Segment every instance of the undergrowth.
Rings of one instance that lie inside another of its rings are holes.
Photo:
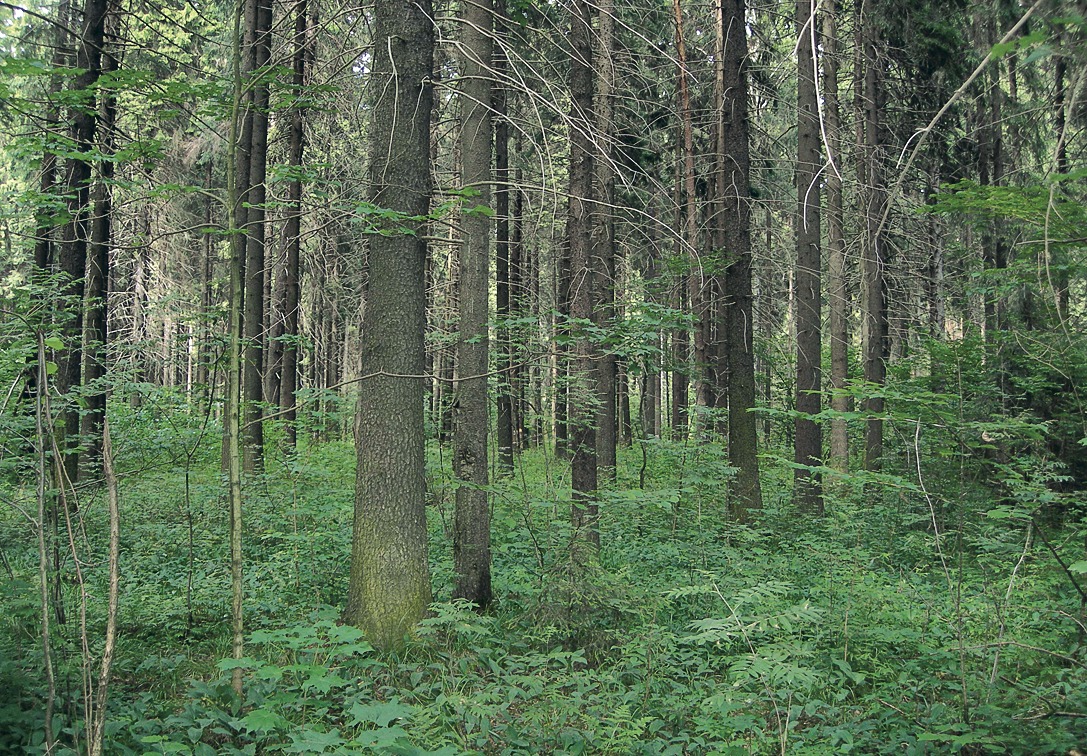
[[[446,454],[432,446],[428,462],[432,566],[437,602],[415,639],[398,655],[378,655],[358,632],[337,622],[346,591],[354,475],[352,448],[339,442],[307,447],[296,458],[275,460],[249,485],[246,506],[246,614],[250,632],[245,660],[230,661],[226,516],[214,434],[201,434],[198,422],[164,431],[135,417],[123,449],[120,640],[106,736],[107,754],[195,754],[334,753],[433,754],[1066,753],[1087,743],[1087,673],[1083,649],[1083,609],[1075,582],[1082,570],[1082,535],[1072,510],[1058,523],[1042,518],[1036,498],[1047,489],[1024,480],[1021,500],[986,501],[986,488],[968,476],[952,482],[955,495],[935,499],[912,480],[830,480],[826,518],[799,520],[783,494],[789,466],[767,459],[767,508],[755,526],[739,527],[725,517],[730,471],[719,447],[655,441],[625,451],[616,485],[602,494],[602,552],[589,566],[570,563],[566,472],[550,456],[528,451],[512,476],[493,483],[495,608],[485,616],[449,599],[453,487]],[[35,550],[27,526],[8,507],[0,517],[0,542],[9,570],[0,589],[0,752],[42,752],[41,680]],[[59,729],[78,741],[78,630],[72,618],[55,627],[61,658]],[[102,495],[89,490],[80,500],[83,534],[92,553],[105,539]],[[87,564],[91,638],[104,620],[104,564]],[[245,669],[245,699],[236,698],[228,681],[234,665]],[[14,502],[26,494],[10,484],[3,494]]]

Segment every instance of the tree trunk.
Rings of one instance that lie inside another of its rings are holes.
[[[104,381],[106,375],[107,307],[112,229],[112,181],[114,173],[114,163],[107,159],[100,162],[98,179],[93,188],[93,210],[91,220],[85,284],[83,348],[83,382],[87,389],[85,412],[82,419],[82,431],[87,449],[87,466],[101,464],[102,429],[105,418],[107,393]],[[99,108],[98,143],[102,155],[110,155],[113,150],[113,131],[116,119],[116,97],[110,89],[101,93]],[[107,74],[117,71],[117,60],[111,53],[102,51],[102,71]]]
[[[462,51],[460,147],[462,188],[471,188],[479,194],[466,200],[466,211],[462,219],[463,237],[460,253],[459,298],[460,307],[457,352],[459,375],[455,416],[453,466],[457,480],[454,532],[454,598],[464,598],[483,609],[491,602],[490,516],[488,498],[488,438],[489,412],[487,375],[489,356],[488,333],[492,132],[491,105],[492,86],[489,76],[493,49],[491,0],[473,0],[462,7],[461,46]]]
[[[821,265],[820,146],[821,140],[816,82],[818,72],[815,0],[796,0],[798,87],[798,148],[796,170],[797,212],[795,224],[796,246],[795,284],[796,290],[796,397],[795,448],[794,497],[799,507],[808,512],[821,514],[823,510],[821,476],[810,469],[822,463],[822,427],[814,417],[821,409]]]
[[[287,194],[288,212],[284,236],[286,249],[283,270],[282,329],[284,338],[281,349],[279,398],[288,448],[294,450],[297,443],[297,413],[296,394],[298,386],[298,350],[300,297],[301,206],[302,184],[297,172],[288,185]],[[306,72],[310,49],[306,0],[298,0],[296,11],[292,84],[299,96],[306,82]],[[305,141],[305,124],[306,110],[297,103],[292,111],[288,163],[299,170],[302,166]]]
[[[602,329],[610,329],[615,318],[616,262],[615,221],[615,157],[614,94],[615,73],[614,62],[614,5],[611,0],[600,0],[598,7],[596,86],[594,98],[596,129],[596,141],[599,146],[599,156],[594,162],[598,192],[593,222],[592,265],[595,275],[595,305],[593,312],[595,324]],[[605,347],[600,347],[597,370],[597,427],[596,448],[599,472],[607,482],[615,480],[618,431],[617,362],[614,352]]]
[[[749,511],[762,507],[758,464],[756,416],[751,411],[755,405],[755,377],[754,373],[752,263],[750,231],[750,173],[747,75],[746,70],[748,50],[746,37],[745,0],[718,0],[718,20],[724,39],[724,95],[723,102],[725,159],[721,164],[727,175],[722,185],[728,189],[721,202],[729,262],[725,277],[725,292],[727,304],[725,309],[728,369],[729,425],[729,456],[731,464],[737,468],[733,501],[733,515],[738,522],[747,521]]]
[[[509,123],[506,118],[508,99],[504,78],[508,68],[504,50],[494,50],[493,58],[497,81],[493,84],[495,119],[495,183],[496,253],[496,316],[500,324],[512,318],[515,295],[512,291],[516,265],[512,259],[510,206],[511,174],[509,163]],[[497,424],[496,431],[498,469],[504,474],[512,473],[516,448],[515,432],[516,418],[515,400],[514,335],[508,323],[498,328],[499,368],[497,387]],[[504,6],[506,0],[498,0],[499,6]]]
[[[59,260],[59,271],[67,276],[62,294],[69,299],[64,305],[73,316],[64,323],[64,349],[56,355],[58,367],[55,384],[59,394],[67,394],[81,384],[83,321],[83,305],[89,233],[90,187],[92,160],[86,156],[94,150],[98,116],[95,107],[73,108],[71,116],[71,134],[76,154],[66,160],[64,185],[68,199],[69,222],[65,225]],[[108,0],[86,0],[83,11],[81,30],[76,52],[76,66],[79,72],[71,87],[72,92],[89,93],[94,103],[93,90],[100,76],[106,17],[109,7]],[[80,418],[79,409],[72,400],[64,412],[64,442],[61,447],[65,454],[64,468],[72,484],[78,479]]]
[[[266,231],[265,216],[269,89],[266,70],[270,59],[272,16],[272,0],[250,0],[253,7],[252,69],[248,83],[251,88],[252,102],[246,116],[251,122],[246,225],[245,283],[243,325],[245,339],[242,396],[243,400],[242,442],[244,449],[244,468],[247,473],[259,470],[263,464],[262,379],[265,298],[265,253]]]
[[[863,0],[857,30],[861,37],[859,48],[863,65],[860,74],[862,78],[862,181],[865,230],[862,254],[862,283],[864,299],[864,376],[866,381],[878,390],[886,382],[887,310],[884,276],[885,261],[882,222],[886,200],[886,195],[879,164],[881,75],[877,55],[878,33],[872,11],[873,0]],[[868,415],[865,438],[865,470],[879,470],[883,447],[883,421],[884,401],[882,396],[867,396],[861,409]]]
[[[569,84],[571,102],[570,119],[570,157],[567,232],[570,266],[570,317],[574,324],[574,361],[569,383],[569,400],[567,412],[573,496],[571,508],[572,525],[577,537],[599,546],[597,490],[598,462],[596,447],[596,359],[593,346],[583,330],[593,315],[594,264],[591,242],[591,224],[595,149],[591,131],[593,123],[593,62],[591,5],[585,0],[573,2],[570,23],[570,40],[571,50]]]
[[[683,216],[682,237],[689,265],[687,279],[687,294],[694,321],[692,330],[695,401],[696,407],[711,406],[707,365],[706,332],[707,326],[709,287],[698,253],[697,201],[693,133],[693,116],[688,82],[687,57],[680,0],[673,0],[673,7],[678,63],[677,72],[681,133],[682,140]],[[695,427],[699,426],[699,416],[696,410]],[[686,394],[686,375],[682,392]],[[686,418],[686,405],[682,417]]]
[[[832,392],[831,408],[842,415],[852,410],[852,400],[845,393],[848,376],[848,323],[850,306],[845,246],[841,138],[841,125],[838,92],[838,66],[839,44],[837,24],[837,0],[829,0],[823,12],[823,75],[824,125],[827,151],[826,198],[828,263],[829,325],[831,361],[830,387]],[[844,473],[848,468],[848,423],[843,415],[831,420],[830,466]]]
[[[366,632],[371,644],[384,649],[397,647],[426,612],[431,596],[427,556],[423,397],[426,229],[423,223],[407,219],[428,214],[431,189],[429,142],[433,92],[432,81],[434,33],[430,0],[390,0],[374,6],[374,56],[369,88],[371,106],[369,202],[402,215],[395,224],[409,226],[414,234],[370,235],[368,290],[363,322],[362,347],[363,376],[372,376],[363,382],[358,409],[359,441],[351,567],[346,619]]]

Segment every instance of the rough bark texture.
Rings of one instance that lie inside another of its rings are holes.
[[[590,228],[594,153],[591,131],[593,120],[593,80],[592,17],[589,3],[580,1],[572,4],[570,27],[571,52],[569,82],[571,102],[570,123],[570,183],[567,226],[570,267],[570,317],[575,322],[586,322],[592,318],[594,278]],[[598,467],[596,447],[596,361],[592,344],[583,333],[575,337],[573,369],[569,384],[568,428],[573,496],[571,511],[572,524],[577,534],[592,543],[599,544],[599,534],[596,528],[598,509],[596,498]]]
[[[487,75],[492,59],[492,12],[490,0],[472,0],[463,5],[461,33],[462,66],[460,143],[462,187],[475,189],[479,195],[467,200],[462,223],[464,234],[460,250],[459,301],[460,305],[457,356],[459,375],[455,415],[453,465],[457,480],[454,531],[454,597],[467,599],[484,609],[492,599],[488,482],[488,352],[489,269],[491,224],[488,212],[491,206],[491,158],[492,152],[491,83]]]
[[[94,150],[98,118],[94,88],[100,77],[106,18],[109,7],[108,0],[87,0],[83,9],[81,30],[76,50],[76,66],[80,72],[73,82],[71,91],[80,93],[85,100],[71,112],[71,135],[78,153],[67,159],[64,184],[68,200],[68,221],[64,228],[58,268],[67,278],[62,294],[71,298],[68,306],[77,315],[64,324],[65,348],[55,356],[57,364],[56,384],[57,392],[64,395],[81,384],[84,279],[86,272],[89,236],[90,184],[93,162],[86,156]],[[80,429],[79,408],[73,405],[64,410],[65,470],[72,483],[78,478],[79,456],[76,451]]]
[[[861,163],[865,229],[862,257],[862,282],[864,302],[864,378],[869,383],[881,388],[886,379],[887,310],[884,279],[884,249],[882,223],[886,199],[879,162],[880,130],[880,95],[881,77],[877,55],[878,34],[872,14],[873,0],[863,0],[858,27],[861,37],[860,52],[863,64],[861,73],[862,107],[862,159]],[[864,400],[862,409],[869,417],[866,424],[864,465],[866,470],[879,470],[883,447],[883,421],[884,399],[880,396],[869,396]]]
[[[380,648],[397,647],[425,613],[431,599],[426,536],[423,393],[426,247],[423,225],[406,219],[396,222],[413,230],[412,234],[370,235],[368,292],[363,321],[362,348],[363,375],[358,410],[358,462],[350,580],[346,619],[365,631],[371,643]],[[371,102],[369,202],[409,217],[428,213],[431,184],[429,154],[434,34],[429,0],[390,0],[374,6],[374,58],[369,90]]]
[[[707,282],[698,248],[698,224],[692,107],[688,81],[687,58],[682,9],[679,0],[673,0],[673,7],[677,54],[677,86],[679,102],[679,118],[683,148],[682,173],[683,218],[682,237],[690,265],[687,280],[687,292],[694,323],[692,336],[694,368],[694,390],[696,407],[707,407],[711,405],[707,369],[706,321],[709,310],[707,303]],[[696,410],[694,423],[697,427],[699,415]]]
[[[496,317],[500,322],[509,319],[513,312],[513,277],[517,266],[511,258],[510,221],[510,207],[509,124],[506,119],[507,107],[506,85],[501,79],[507,68],[504,50],[495,50],[493,57],[496,75],[500,80],[495,83],[493,93],[495,116],[495,183],[496,251]],[[505,327],[498,330],[499,370],[498,378],[496,443],[498,466],[503,473],[512,473],[516,448],[515,426],[517,422],[514,367],[514,337],[509,328]],[[502,6],[505,0],[498,0]]]
[[[265,71],[270,59],[272,13],[272,0],[252,0],[253,26],[251,79],[252,103],[245,116],[251,121],[247,202],[249,206],[245,222],[246,239],[245,283],[243,325],[245,339],[242,394],[243,402],[242,442],[244,447],[244,468],[248,472],[260,469],[263,458],[263,430],[261,402],[263,395],[262,371],[265,299],[265,214],[269,91]]]
[[[744,0],[719,0],[719,18],[724,38],[724,147],[727,194],[721,199],[728,265],[725,276],[729,414],[729,456],[731,464],[738,469],[734,487],[733,512],[736,521],[744,522],[751,510],[762,506],[757,453],[756,417],[750,410],[754,408],[756,387],[754,374],[752,264],[750,229],[750,213],[751,209],[747,72],[747,48]]]
[[[297,441],[296,420],[296,393],[298,385],[298,347],[300,300],[299,280],[300,276],[301,208],[302,186],[301,179],[296,177],[289,182],[287,192],[288,214],[284,231],[285,255],[283,271],[282,330],[285,337],[281,349],[281,372],[279,394],[288,447],[294,449]],[[309,54],[306,0],[299,0],[296,11],[292,85],[299,93],[306,82],[306,71]],[[297,168],[302,165],[305,140],[305,110],[297,104],[292,111],[288,163]]]
[[[798,150],[795,176],[797,196],[795,291],[796,317],[796,385],[795,462],[801,466],[794,469],[794,496],[798,505],[809,512],[822,513],[821,477],[808,468],[822,464],[822,427],[813,417],[821,409],[821,265],[820,146],[821,140],[816,83],[818,69],[814,0],[796,0],[798,84]]]
[[[615,139],[613,90],[615,78],[613,51],[615,40],[613,2],[602,0],[598,4],[596,87],[594,102],[599,157],[595,161],[597,201],[596,219],[593,224],[592,256],[596,282],[594,320],[602,328],[610,327],[615,317],[616,264],[614,143]],[[615,477],[618,429],[617,362],[614,353],[603,348],[599,354],[597,372],[597,393],[598,401],[596,446],[599,473],[606,480],[613,481]]]
[[[852,400],[844,393],[848,376],[848,336],[849,300],[845,247],[843,189],[841,153],[841,125],[838,92],[838,63],[839,45],[837,25],[837,0],[829,0],[823,12],[823,53],[822,57],[824,112],[828,166],[826,177],[826,206],[828,263],[829,331],[831,364],[830,387],[832,391],[831,406],[835,412],[844,413],[852,411]],[[848,425],[844,417],[837,417],[831,420],[830,465],[840,471],[848,470]]]
[[[107,393],[104,380],[106,374],[107,306],[112,228],[112,193],[111,182],[114,174],[113,163],[107,159],[100,164],[98,180],[93,187],[92,195],[93,207],[90,224],[90,233],[85,282],[83,349],[83,384],[88,387],[85,410],[82,420],[82,431],[87,447],[87,467],[101,463],[102,428],[105,418]],[[110,90],[102,93],[99,105],[98,145],[101,152],[107,155],[113,152],[113,131],[116,118],[116,98]],[[117,59],[107,52],[102,52],[102,72],[109,73],[117,70]]]

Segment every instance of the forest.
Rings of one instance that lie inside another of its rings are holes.
[[[376,754],[449,756],[527,754],[1068,754],[1087,752],[1087,117],[1087,1],[1067,0],[4,0],[0,6],[0,754]]]

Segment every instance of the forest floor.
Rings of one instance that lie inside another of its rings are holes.
[[[1066,753],[1087,746],[1087,667],[1083,647],[1083,607],[1076,585],[1083,535],[1066,523],[1033,521],[985,502],[980,484],[952,476],[927,482],[928,495],[910,481],[844,479],[829,486],[825,518],[798,517],[788,498],[791,470],[781,459],[764,458],[765,509],[752,527],[729,524],[726,513],[730,471],[720,446],[651,441],[622,451],[617,483],[602,495],[600,560],[588,565],[571,563],[567,468],[537,450],[524,453],[514,475],[492,484],[495,606],[484,616],[450,600],[453,490],[448,449],[430,448],[428,470],[431,571],[437,604],[415,639],[395,656],[375,653],[358,632],[337,622],[347,586],[354,481],[352,448],[343,442],[309,446],[291,460],[271,450],[266,473],[248,484],[245,514],[246,659],[231,662],[227,514],[215,440],[193,426],[136,423],[115,443],[122,476],[120,638],[111,691],[106,753],[589,754]],[[36,535],[15,506],[0,508],[0,542],[7,568],[0,581],[0,752],[40,752],[44,696]],[[69,743],[79,740],[82,717],[80,599],[67,553],[66,624],[52,623],[58,694],[57,726]],[[87,636],[92,657],[100,650],[105,611],[105,506],[102,491],[83,491],[75,538],[87,591]],[[238,664],[245,669],[245,701],[233,697],[229,673]],[[29,492],[8,484],[3,495],[17,505]]]

